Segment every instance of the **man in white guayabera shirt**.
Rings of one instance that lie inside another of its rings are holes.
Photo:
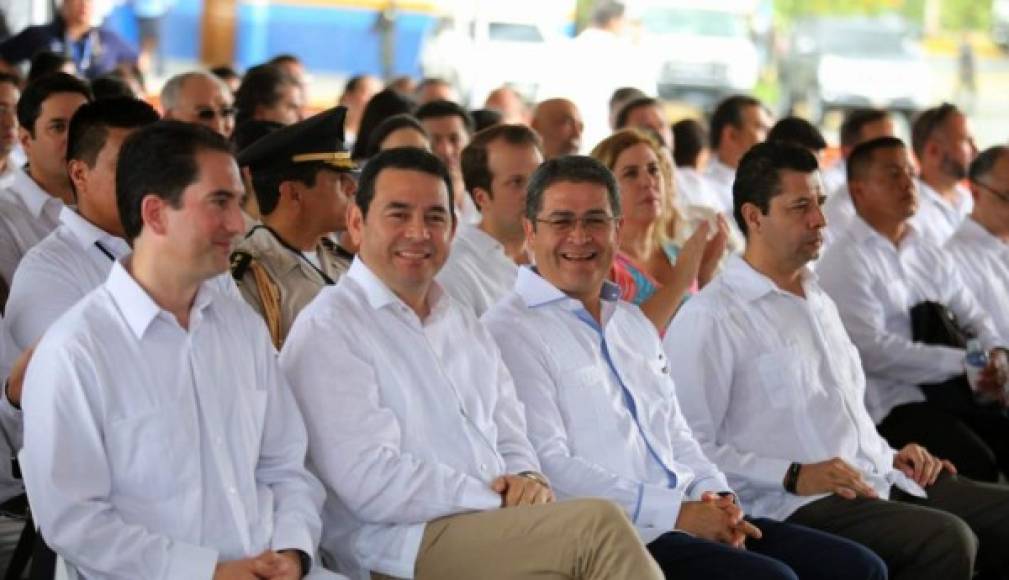
[[[305,575],[330,576],[313,557],[321,530],[322,486],[304,467],[306,435],[301,414],[279,372],[270,338],[260,319],[233,293],[220,290],[208,281],[226,271],[233,238],[244,228],[239,206],[243,186],[227,140],[207,128],[172,121],[146,126],[127,138],[120,151],[116,183],[117,203],[126,239],[132,243],[134,253],[115,263],[107,280],[54,323],[36,348],[24,385],[25,442],[20,457],[33,514],[48,545],[84,578],[206,579],[255,578],[294,580]]]
[[[974,206],[971,215],[965,218],[945,247],[959,269],[964,283],[990,317],[1001,336],[1009,338],[1009,147],[1000,145],[989,148],[977,156],[970,166],[970,186],[974,201]]]
[[[382,151],[365,165],[347,225],[359,252],[347,274],[334,286],[325,288],[297,318],[279,359],[307,421],[309,436],[308,463],[327,487],[322,551],[338,561],[340,570],[359,580],[371,578],[466,579],[566,578],[579,579],[655,579],[662,578],[626,517],[614,504],[598,499],[553,503],[553,494],[526,435],[524,413],[492,337],[471,312],[447,296],[433,279],[445,261],[455,225],[449,170],[433,155],[420,149],[404,148]]]
[[[525,209],[526,185],[530,176],[543,160],[539,136],[525,125],[497,125],[478,132],[462,152],[461,165],[466,188],[482,215],[478,225],[461,224],[454,239],[448,260],[436,279],[452,297],[466,306],[479,316],[512,289],[518,270],[518,264],[529,263],[521,221]]]
[[[561,497],[608,497],[626,511],[667,578],[684,579],[885,579],[886,567],[876,555],[854,542],[798,526],[765,519],[746,520],[723,474],[705,457],[680,412],[662,346],[652,323],[633,305],[619,300],[619,288],[607,280],[618,247],[620,203],[615,179],[605,166],[592,158],[569,156],[548,161],[534,174],[529,186],[526,232],[537,266],[521,268],[514,290],[482,318],[497,341],[527,412],[530,436],[547,476]]]
[[[951,466],[912,443],[896,451],[878,434],[864,403],[865,375],[833,301],[822,290],[808,264],[817,258],[823,238],[822,192],[815,158],[807,151],[790,145],[770,143],[755,146],[741,161],[734,187],[735,218],[748,239],[745,254],[732,258],[720,275],[684,306],[668,330],[663,342],[685,415],[706,454],[718,464],[753,515],[778,518],[852,539],[875,551],[886,562],[892,579],[971,579],[975,570],[1001,578],[1007,570],[1006,546],[1009,541],[1009,489],[956,476]]]

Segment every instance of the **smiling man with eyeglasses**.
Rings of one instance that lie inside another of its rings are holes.
[[[235,125],[236,110],[233,105],[233,96],[225,83],[212,74],[201,71],[193,71],[177,75],[168,80],[164,86],[160,98],[165,118],[191,123],[204,125],[225,137],[230,137]]]
[[[975,203],[972,212],[946,244],[946,249],[954,256],[965,284],[991,318],[1002,336],[1009,336],[1009,228],[1009,147],[1000,145],[984,150],[969,167],[970,188]]]

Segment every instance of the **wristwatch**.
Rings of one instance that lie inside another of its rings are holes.
[[[532,480],[549,489],[551,488],[549,483],[544,476],[534,471],[523,471],[516,474],[519,476]]]

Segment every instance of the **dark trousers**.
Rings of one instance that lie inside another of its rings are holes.
[[[993,482],[998,481],[999,470],[1009,476],[1009,417],[986,409],[980,409],[976,412],[955,413],[932,401],[898,406],[878,426],[878,431],[894,448],[899,449],[909,443],[917,443],[927,448],[933,455],[953,462],[960,474],[976,481]]]
[[[787,521],[818,529],[857,541],[876,552],[888,565],[890,578],[894,580],[970,580],[976,571],[979,579],[1009,579],[1009,488],[944,474],[935,484],[927,489],[928,499],[916,498],[893,488],[890,501],[864,498],[849,500],[833,495],[813,502],[797,510]]]
[[[763,532],[762,540],[749,540],[745,550],[675,532],[666,533],[647,545],[648,549],[659,565],[667,579],[686,579],[721,580],[726,579],[773,580],[882,580],[886,578],[885,564],[871,551],[854,542],[802,526],[767,519],[758,518],[749,520]]]

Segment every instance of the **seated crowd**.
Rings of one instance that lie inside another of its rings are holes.
[[[886,110],[852,110],[841,127],[841,161],[823,169],[824,137],[801,117],[774,120],[768,106],[747,95],[720,101],[707,122],[669,119],[662,102],[631,88],[616,91],[609,111],[582,111],[567,98],[549,98],[531,106],[510,86],[494,90],[480,110],[468,110],[445,81],[352,77],[337,107],[306,114],[307,77],[296,57],[282,56],[248,70],[232,88],[231,70],[186,72],[166,81],[157,105],[56,70],[29,81],[0,73],[0,308],[0,371],[6,379],[0,405],[0,444],[14,459],[0,467],[0,561],[50,577],[174,579],[420,578],[723,579],[1009,579],[1009,364],[1009,146],[976,151],[967,116],[949,103],[925,111],[913,122],[911,144],[899,140]],[[582,143],[583,114],[609,118],[612,134],[598,143]]]

